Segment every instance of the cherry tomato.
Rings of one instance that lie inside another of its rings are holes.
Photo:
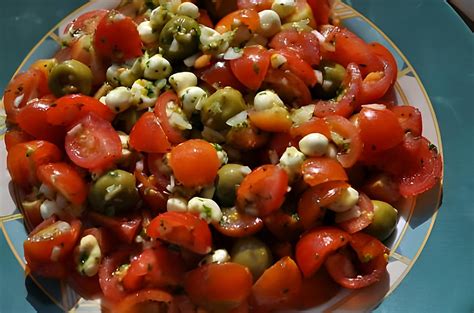
[[[77,120],[82,118],[89,113],[94,113],[99,117],[111,123],[115,116],[115,115],[107,106],[95,98],[78,94],[68,95],[56,100],[46,112],[46,118],[48,123],[52,125],[56,125],[69,126],[76,122]]]
[[[256,127],[264,131],[273,132],[287,132],[291,128],[292,122],[289,113],[286,108],[278,107],[275,107],[261,111],[252,110],[248,112],[249,119]]]
[[[266,49],[261,46],[250,46],[244,48],[242,57],[230,61],[231,70],[237,79],[245,86],[250,89],[255,90],[259,89],[267,73],[270,63],[270,53]]]
[[[416,136],[421,136],[422,132],[422,119],[421,112],[416,108],[412,106],[408,105],[401,106],[395,106],[390,109],[397,117],[400,124],[402,128],[405,133],[410,132],[413,136],[418,137]]]
[[[384,173],[379,173],[367,179],[362,187],[362,190],[369,198],[384,201],[393,204],[399,200],[401,196],[399,189],[399,184],[391,175]]]
[[[316,103],[315,111],[314,114],[319,117],[323,117],[331,115],[340,115],[345,117],[349,117],[359,105],[359,92],[362,83],[362,79],[360,71],[357,65],[351,63],[347,65],[346,71],[347,73],[342,83],[343,89],[342,93],[334,99],[328,100],[321,100]]]
[[[82,275],[78,273],[76,269],[73,268],[68,270],[67,282],[73,290],[83,298],[89,300],[97,299],[103,297],[102,291],[100,287],[99,280],[97,275],[91,277]]]
[[[216,89],[222,88],[228,86],[238,90],[242,90],[245,88],[236,77],[232,71],[230,65],[230,61],[218,61],[203,70],[199,73],[199,77],[204,81]]]
[[[109,11],[104,9],[100,9],[84,13],[72,21],[66,26],[64,30],[64,34],[70,33],[73,37],[77,37],[86,34],[86,35],[93,34],[96,29],[98,23]]]
[[[129,144],[136,150],[141,152],[156,153],[166,153],[171,147],[170,143],[158,119],[153,112],[145,112],[139,119],[133,127],[130,133],[130,139]]]
[[[13,182],[25,188],[31,187],[37,185],[38,181],[36,174],[36,171],[39,166],[53,162],[59,162],[62,158],[62,154],[58,147],[51,143],[44,141],[30,141],[25,143],[20,143],[12,147],[8,153],[7,158],[7,167]]]
[[[206,222],[190,213],[184,212],[175,212],[171,211],[160,214],[152,220],[146,231],[149,236],[153,238],[158,238],[170,242],[188,249],[199,254],[205,254],[211,252],[211,242],[212,240],[210,230]]]
[[[38,166],[36,174],[39,180],[44,184],[57,191],[66,198],[66,199],[74,204],[82,204],[85,202],[88,192],[88,187],[84,179],[76,169],[67,163],[49,163]]]
[[[100,265],[98,274],[99,276],[99,283],[106,300],[117,302],[124,298],[127,294],[121,283],[121,275],[116,274],[119,272],[122,265],[128,265],[130,261],[129,259],[132,251],[128,248],[123,249],[118,249],[110,255],[106,256],[103,260]]]
[[[137,187],[142,198],[150,208],[154,212],[163,212],[166,208],[166,204],[168,197],[167,193],[166,188],[169,182],[164,176],[160,175],[159,176],[155,175],[148,176],[141,171],[135,170],[134,174],[137,180]]]
[[[178,96],[174,92],[170,90],[165,92],[158,97],[154,110],[155,115],[158,117],[161,126],[164,132],[171,144],[177,144],[182,142],[186,140],[183,136],[182,132],[172,126],[167,115],[166,109],[169,102],[173,102],[176,105],[181,106]]]
[[[237,0],[237,7],[240,9],[254,9],[259,12],[263,10],[267,10],[272,8],[271,7],[273,2],[272,0]]]
[[[10,151],[11,148],[17,144],[26,142],[31,141],[34,139],[32,136],[26,133],[20,129],[9,129],[5,134],[4,139],[7,152]]]
[[[396,115],[391,111],[387,109],[379,109],[363,108],[359,114],[358,121],[358,127],[360,131],[360,136],[364,145],[364,154],[387,150],[397,145],[403,141],[404,133],[402,128],[399,123]]]
[[[311,186],[316,186],[316,185],[331,181],[347,181],[348,179],[347,175],[344,169],[338,161],[325,157],[316,157],[305,160],[301,168],[301,173],[302,171],[304,181]]]
[[[250,294],[252,286],[252,275],[246,266],[235,263],[227,262],[229,263],[212,263],[201,266],[193,270],[186,275],[184,286],[187,293],[193,302],[203,307],[211,309],[220,312],[227,312],[239,306]]]
[[[87,113],[84,117],[80,119],[70,127],[65,139],[65,150],[72,162],[81,167],[93,170],[106,168],[110,166],[122,156],[122,145],[118,134],[109,122],[99,117],[93,113]]]
[[[348,244],[350,239],[350,235],[340,229],[333,227],[320,227],[314,229],[303,235],[296,245],[296,261],[305,278],[309,277],[316,273],[326,260],[329,255]]]
[[[317,77],[313,69],[310,64],[305,61],[298,55],[296,51],[292,50],[289,48],[281,48],[277,50],[270,50],[271,55],[278,54],[283,56],[287,60],[281,67],[281,69],[285,70],[287,69],[304,81],[306,85],[310,86],[310,87],[314,86],[318,82]]]
[[[297,239],[304,229],[299,216],[296,212],[288,212],[283,209],[281,210],[277,210],[263,218],[266,227],[274,236],[280,240],[292,240]]]
[[[306,0],[308,4],[311,8],[315,19],[318,26],[319,25],[324,25],[329,24],[330,17],[331,11],[331,5],[329,0]]]
[[[277,90],[280,97],[281,97],[285,104],[290,105],[294,107],[298,107],[306,105],[311,102],[311,94],[308,88],[304,82],[297,76],[288,70],[274,69],[270,67],[262,85],[262,89],[268,89]]]
[[[96,212],[92,211],[88,211],[87,215],[87,219],[94,225],[100,226],[105,228],[119,240],[125,243],[130,244],[134,241],[141,229],[142,222],[142,218],[138,216],[122,217],[112,217],[100,214]]]
[[[276,157],[280,158],[287,148],[293,146],[298,146],[298,141],[292,138],[291,134],[284,132],[286,133],[275,133],[269,142],[267,146],[265,151],[266,155],[264,157],[264,163],[270,163],[270,154],[276,153]],[[290,129],[290,133],[291,131],[293,129]]]
[[[216,24],[215,29],[222,34],[228,31],[232,31],[240,25],[242,24],[247,26],[250,31],[254,32],[259,29],[260,23],[260,19],[258,14],[256,10],[250,9],[243,9],[232,12],[224,17]]]
[[[268,138],[268,134],[258,129],[250,120],[246,120],[247,124],[245,127],[234,127],[229,130],[226,136],[226,141],[232,146],[238,149],[243,150],[252,150],[261,147],[266,143]]]
[[[64,48],[58,52],[60,54],[58,61],[61,59],[73,59],[79,61],[84,64],[88,66],[91,70],[93,75],[93,86],[100,86],[106,80],[107,62],[103,61],[93,44],[93,35],[91,34],[89,35],[83,35],[76,40],[72,42],[68,48]]]
[[[177,307],[174,300],[172,295],[162,290],[156,289],[144,289],[131,294],[129,294],[124,297],[118,302],[110,306],[112,307],[110,312],[123,313],[137,313],[144,312],[150,310],[154,312],[171,312],[169,313],[177,312]]]
[[[244,178],[237,190],[237,195],[236,204],[239,210],[251,215],[258,216],[264,216],[268,215],[279,208],[283,203],[288,186],[288,174],[282,169],[275,165],[263,165],[254,170]]]
[[[290,129],[290,133],[292,137],[296,138],[298,140],[307,135],[311,133],[318,133],[322,134],[328,138],[332,138],[331,137],[330,129],[328,124],[325,119],[314,117],[308,121],[299,125],[295,125]]]
[[[212,20],[207,11],[208,10],[203,9],[199,9],[199,15],[197,19],[196,20],[199,24],[212,28],[214,28],[214,24]]]
[[[341,164],[345,168],[349,168],[353,166],[358,160],[362,152],[363,148],[361,137],[359,133],[359,129],[355,126],[348,120],[341,116],[334,115],[325,117],[325,120],[329,126],[331,131],[337,134],[343,138],[344,142],[341,150],[340,148],[337,154],[337,159]]]
[[[173,148],[170,153],[169,164],[177,180],[187,187],[194,187],[207,185],[212,183],[217,176],[217,172],[220,166],[220,162],[218,158],[216,149],[209,143],[200,139],[193,139],[184,142]]]
[[[276,309],[287,303],[300,291],[302,284],[302,277],[299,269],[296,263],[289,257],[283,257],[272,266],[266,270],[262,275],[255,283],[252,288],[251,300],[258,308],[266,310]]]
[[[97,25],[94,37],[94,46],[98,53],[107,58],[119,61],[123,61],[132,58],[142,56],[142,45],[136,24],[131,18],[113,10],[102,17]]]
[[[371,200],[364,194],[360,192],[359,199],[357,205],[360,211],[360,216],[351,219],[340,223],[337,225],[349,233],[353,234],[365,228],[371,224],[374,218],[374,208]]]
[[[258,217],[248,215],[238,211],[235,207],[230,208],[223,208],[222,211],[223,216],[220,222],[216,223],[213,223],[213,226],[221,233],[227,236],[232,237],[243,237],[252,235],[260,231],[263,227],[263,220]]]
[[[317,38],[313,33],[309,32],[299,32],[295,30],[288,30],[277,33],[270,42],[269,46],[277,50],[284,49],[289,49],[293,51],[306,62],[310,65],[318,65],[320,61],[320,55],[319,42]]]

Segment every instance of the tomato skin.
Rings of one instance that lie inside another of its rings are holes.
[[[329,126],[331,131],[336,133],[348,140],[349,144],[349,148],[345,151],[339,151],[337,154],[337,159],[341,164],[345,168],[349,168],[353,166],[358,160],[363,150],[363,145],[361,137],[359,133],[359,129],[355,126],[347,119],[341,116],[334,115],[325,117],[325,121],[327,122]]]
[[[119,240],[127,244],[131,244],[139,233],[142,222],[142,218],[138,216],[122,217],[124,218],[116,217],[112,217],[108,216],[92,211],[88,211],[86,217],[92,224],[100,226],[105,228]]]
[[[344,169],[338,161],[325,157],[316,157],[305,160],[301,168],[301,173],[302,171],[304,181],[310,186],[314,186],[331,181],[347,181],[348,179],[347,175]]]
[[[46,115],[47,122],[52,125],[69,126],[78,120],[84,117],[91,112],[95,113],[99,117],[111,123],[115,116],[115,115],[107,106],[95,98],[79,94],[72,95],[67,95],[56,100],[52,106],[47,110]]]
[[[99,280],[97,275],[90,277],[81,275],[75,268],[71,268],[73,269],[69,269],[67,279],[68,284],[72,287],[74,291],[84,298],[89,300],[101,298],[103,296],[102,291],[100,287]]]
[[[217,61],[199,73],[199,77],[204,81],[216,89],[221,88],[228,86],[238,90],[244,90],[244,87],[236,77],[232,71],[230,65],[230,61]]]
[[[163,176],[159,176],[155,175],[148,176],[144,173],[140,171],[135,170],[134,174],[137,180],[137,187],[142,198],[150,208],[154,212],[161,212],[166,210],[166,204],[168,197],[166,191],[166,187],[168,184],[168,180],[162,179]]]
[[[304,276],[305,277],[309,277],[316,273],[323,264],[329,255],[348,244],[351,236],[344,231],[334,227],[320,227],[314,229],[303,235],[296,245],[296,250],[295,254],[297,263]]]
[[[58,147],[55,145],[46,141],[36,140],[17,144],[10,149],[7,156],[7,167],[13,182],[24,188],[34,186],[39,182],[35,172],[39,166],[53,162],[59,162],[62,158],[62,154]]]
[[[185,280],[185,289],[193,302],[206,308],[213,309],[223,313],[239,306],[249,296],[252,286],[252,275],[249,270],[245,266],[235,263],[228,262],[219,264],[217,263],[205,264],[187,273]]]
[[[288,48],[281,48],[277,50],[270,50],[271,55],[276,54],[282,55],[286,59],[286,63],[283,64],[282,69],[287,69],[296,75],[305,82],[305,84],[311,87],[317,83],[317,78],[315,73],[313,69],[310,64],[303,60],[295,51]]]
[[[259,25],[260,20],[259,16],[256,10],[252,9],[241,9],[243,10],[238,10],[231,13],[225,16],[216,24],[215,28],[220,34],[233,30],[234,22],[235,19],[239,20],[240,22],[248,27],[248,29],[254,32],[259,29],[260,23]]]
[[[99,22],[110,10],[100,9],[99,10],[95,10],[87,12],[81,15],[69,23],[65,28],[63,33],[65,34],[69,32],[75,36],[86,34],[90,34],[94,33]]]
[[[271,9],[272,4],[272,0],[237,0],[237,7],[240,9],[254,9],[259,12],[263,10],[266,10]]]
[[[302,284],[302,277],[299,269],[296,263],[289,257],[283,257],[264,272],[260,278],[256,281],[252,288],[251,300],[259,309],[269,310],[278,308],[287,303],[300,291]]]
[[[169,164],[172,169],[175,176],[185,187],[194,187],[207,185],[213,182],[217,175],[220,164],[215,148],[209,142],[199,139],[192,139],[175,146],[170,153]]]
[[[119,61],[123,61],[132,58],[142,56],[142,45],[138,31],[135,23],[131,18],[113,10],[101,18],[95,31],[94,40],[94,46],[97,52],[104,57]]]
[[[168,151],[171,147],[170,143],[158,119],[153,112],[145,112],[139,119],[133,127],[130,133],[130,139],[129,144],[136,150],[141,152],[156,153],[164,153]]]
[[[263,220],[258,217],[248,215],[238,211],[235,207],[230,208],[222,208],[223,218],[220,222],[212,224],[218,231],[226,236],[236,238],[248,236],[252,235],[258,232],[262,229],[264,225]]]
[[[337,225],[350,234],[353,234],[365,228],[371,224],[374,218],[374,208],[372,203],[370,199],[364,194],[360,192],[359,199],[357,205],[359,207],[361,214],[360,216],[340,223]]]
[[[100,86],[106,80],[107,62],[103,61],[101,57],[97,52],[93,45],[93,34],[88,35],[86,34],[80,37],[76,40],[71,43],[70,47],[64,48],[58,52],[61,58],[66,59],[73,59],[79,61],[84,64],[88,66],[91,70],[93,75],[93,86]]]
[[[178,311],[177,306],[172,296],[168,293],[164,291],[157,289],[144,289],[131,294],[129,294],[124,297],[118,302],[111,305],[111,312],[122,313],[139,313],[151,306],[155,308],[154,304],[160,304],[160,310],[163,306],[167,312],[174,313]]]
[[[303,231],[303,226],[299,217],[300,216],[291,212],[287,212],[283,209],[277,210],[263,218],[265,225],[269,232],[273,234],[276,238],[283,241],[286,240],[293,240],[298,238]]]
[[[311,7],[314,17],[316,21],[317,25],[324,25],[329,24],[329,19],[331,11],[331,8],[330,1],[326,0],[307,0],[308,5]]]
[[[258,128],[264,131],[271,132],[288,132],[292,124],[291,118],[288,112],[285,108],[277,107],[272,108],[261,111],[252,110],[248,112],[248,116],[253,125]]]
[[[295,30],[286,30],[276,34],[270,42],[269,46],[277,50],[284,49],[288,49],[295,52],[298,56],[310,65],[318,65],[320,61],[320,52],[319,41],[313,33],[309,32],[299,32]]]
[[[148,226],[146,231],[149,236],[153,238],[158,238],[181,246],[199,254],[205,254],[211,251],[212,240],[209,227],[205,221],[190,213],[184,212],[175,212],[171,211],[160,214],[152,220]]]
[[[125,290],[121,285],[118,275],[112,274],[123,264],[128,264],[130,255],[132,251],[128,248],[117,250],[110,255],[106,256],[101,263],[98,274],[100,286],[104,295],[105,300],[114,301],[119,301],[124,298],[128,294]]]
[[[278,209],[283,204],[288,186],[288,174],[282,169],[275,165],[263,165],[254,170],[244,178],[237,190],[237,194],[236,205],[238,209],[248,214],[256,216],[266,216]]]
[[[14,146],[17,144],[26,142],[34,140],[34,138],[20,129],[9,129],[5,134],[4,139],[7,152]]]
[[[274,69],[271,67],[269,67],[267,74],[262,85],[262,89],[264,88],[269,89],[278,90],[278,94],[282,99],[286,105],[290,105],[294,107],[298,107],[306,105],[311,102],[311,94],[308,88],[304,82],[297,76],[288,70]]]
[[[357,65],[353,63],[349,63],[346,68],[347,73],[342,84],[344,88],[343,94],[335,99],[327,100],[319,100],[316,104],[314,115],[318,117],[323,117],[333,115],[340,115],[345,117],[349,117],[359,105],[359,95],[362,82],[362,78],[361,73]]]
[[[172,102],[180,106],[180,102],[178,97],[175,92],[169,90],[160,95],[157,100],[154,110],[155,115],[158,117],[161,126],[164,132],[171,144],[178,144],[186,140],[183,136],[182,132],[180,130],[176,129],[171,125],[167,116],[166,109],[167,103]]]
[[[290,129],[290,133],[292,137],[296,138],[298,141],[305,136],[311,133],[318,133],[322,134],[328,138],[332,138],[331,137],[330,129],[328,123],[323,118],[313,117],[308,121],[299,125],[295,125]]]
[[[82,204],[85,202],[88,192],[88,187],[84,179],[76,169],[67,163],[49,163],[38,166],[36,174],[39,180],[44,184],[51,188],[56,190],[66,198],[66,199],[74,204]]]
[[[110,123],[104,120],[93,113],[88,113],[72,125],[66,135],[65,142],[65,150],[72,162],[81,167],[92,170],[102,169],[109,167],[122,156],[122,147],[120,139],[117,133]]]
[[[421,112],[415,107],[408,105],[404,105],[402,106],[395,106],[390,109],[397,117],[400,124],[402,128],[405,133],[409,132],[416,137],[421,136],[422,132],[422,119]]]
[[[243,85],[252,90],[256,90],[259,89],[267,73],[270,63],[270,53],[266,49],[261,46],[250,46],[244,48],[242,57],[230,61],[230,66],[232,71],[235,76]]]

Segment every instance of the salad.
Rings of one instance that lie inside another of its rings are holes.
[[[424,193],[437,184],[442,174],[442,161],[436,147],[423,137],[421,113],[411,105],[397,106],[391,96],[397,77],[397,64],[389,50],[379,43],[367,43],[341,25],[332,15],[329,0],[253,0],[219,1],[144,0],[123,2],[114,10],[97,10],[85,13],[69,24],[62,35],[63,46],[52,59],[37,60],[28,70],[14,77],[2,95],[9,127],[5,137],[8,171],[21,196],[21,207],[29,233],[23,247],[28,270],[37,275],[66,281],[85,299],[100,299],[105,312],[267,312],[308,309],[330,299],[339,288],[358,289],[378,283],[386,273],[389,250],[384,244],[397,226],[399,200]]]

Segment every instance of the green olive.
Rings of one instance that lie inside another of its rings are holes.
[[[91,91],[93,77],[90,68],[84,64],[76,60],[67,60],[53,67],[49,76],[48,85],[53,94],[57,97],[60,97],[68,94],[79,93],[89,95]]]
[[[226,87],[218,90],[213,94],[207,98],[203,105],[201,112],[201,120],[204,125],[218,131],[230,128],[226,123],[227,120],[246,109],[246,103],[241,93],[237,90],[230,87]]]
[[[267,245],[260,240],[254,237],[245,237],[237,240],[232,249],[231,254],[231,261],[246,266],[253,275],[254,280],[257,280],[263,273],[266,269],[272,265],[272,257],[271,252]]]
[[[128,134],[132,131],[131,130],[135,124],[141,116],[146,111],[139,111],[134,107],[132,107],[116,115],[116,116],[113,121],[113,126],[118,130],[120,130]]]
[[[200,30],[199,25],[195,20],[187,16],[177,15],[166,23],[161,32],[159,40],[160,46],[163,50],[162,53],[165,58],[171,61],[176,61],[184,59],[196,53],[198,49]]]
[[[286,23],[281,26],[281,30],[283,31],[290,30],[295,30],[299,32],[310,32],[314,29],[307,25],[309,24],[303,21],[300,21],[296,22],[292,22]]]
[[[216,195],[220,202],[225,206],[230,206],[234,205],[235,200],[236,196],[236,190],[248,172],[249,168],[245,166],[238,164],[226,164],[219,169],[218,174],[218,179],[216,189]]]
[[[372,200],[374,208],[374,219],[372,223],[365,230],[365,232],[383,241],[389,237],[395,229],[396,227],[398,212],[393,206],[386,202],[376,200]]]
[[[90,190],[88,198],[92,208],[95,210],[108,215],[115,215],[116,213],[123,212],[133,209],[137,204],[139,197],[136,185],[136,181],[134,175],[125,171],[117,169],[118,170],[113,170],[100,177],[93,185]]]
[[[323,73],[323,85],[318,85],[319,89],[317,91],[322,94],[320,96],[325,99],[330,99],[336,97],[341,84],[345,77],[346,73],[345,68],[341,65],[337,63],[330,61],[322,61],[319,66],[319,70]]]

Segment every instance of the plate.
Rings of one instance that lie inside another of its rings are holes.
[[[0,294],[1,303],[8,302],[9,297],[24,299],[24,301],[15,301],[11,308],[12,312],[100,312],[100,305],[98,301],[87,301],[78,297],[66,284],[30,275],[24,276],[25,263],[22,254],[22,245],[27,235],[24,228],[22,216],[14,203],[18,195],[10,183],[8,172],[3,167],[0,171],[0,226],[2,233],[0,237],[0,250],[3,256],[2,265],[9,271],[2,271],[4,281],[9,281],[9,289]],[[388,273],[381,282],[371,287],[356,291],[342,290],[327,302],[307,312],[330,312],[335,311],[354,312],[371,310],[375,307],[397,287],[410,270],[420,254],[429,236],[435,222],[441,198],[442,181],[437,186],[421,196],[403,201],[397,208],[400,214],[396,232],[387,243],[391,250],[388,267]],[[396,59],[398,67],[398,80],[394,89],[394,96],[398,105],[409,104],[416,106],[422,113],[423,119],[424,135],[443,152],[439,128],[433,108],[425,90],[416,72],[404,55],[380,29],[364,16],[344,3],[336,3],[335,12],[345,26],[365,40],[379,42],[391,50]],[[58,24],[39,41],[20,65],[17,72],[25,70],[37,59],[51,57],[60,46],[60,36],[68,22],[85,12],[100,8],[114,8],[120,1],[118,0],[91,1],[76,10]],[[6,151],[3,140],[0,143],[0,164],[6,164]],[[0,134],[2,137],[6,130],[4,118],[0,118]],[[0,116],[5,115],[2,110]]]

